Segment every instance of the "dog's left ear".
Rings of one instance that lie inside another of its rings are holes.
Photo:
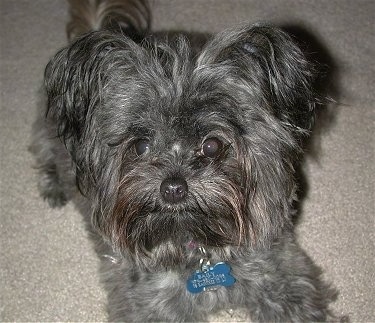
[[[313,125],[316,100],[312,87],[314,76],[313,67],[305,58],[302,52],[289,35],[276,27],[264,25],[252,25],[225,31],[212,39],[207,45],[198,59],[198,65],[215,64],[224,65],[233,67],[227,75],[231,82],[248,84],[249,91],[255,91],[266,107],[271,109],[272,114],[279,118],[287,128],[291,129],[298,133],[306,133]]]

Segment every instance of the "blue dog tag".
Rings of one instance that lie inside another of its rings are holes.
[[[212,267],[208,267],[202,270],[203,271],[197,270],[187,281],[187,288],[189,292],[194,293],[200,293],[200,292],[214,289],[220,286],[229,287],[235,283],[234,277],[230,275],[230,266],[223,262],[220,262]]]

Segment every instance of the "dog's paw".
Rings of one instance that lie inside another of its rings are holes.
[[[56,174],[54,173],[49,173],[45,172],[47,173],[42,173],[40,178],[38,187],[41,197],[48,202],[49,206],[53,208],[58,208],[62,207],[67,204],[69,199],[64,191],[60,182]]]
[[[66,205],[68,201],[68,199],[65,193],[61,190],[57,190],[53,191],[45,192],[41,194],[44,200],[48,202],[49,206],[52,208],[60,208]]]

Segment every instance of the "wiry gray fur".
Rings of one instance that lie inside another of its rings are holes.
[[[94,232],[98,253],[103,259],[102,277],[108,291],[108,308],[110,321],[204,321],[213,313],[225,309],[241,309],[254,321],[325,321],[329,315],[328,306],[335,292],[320,279],[320,272],[295,242],[291,218],[296,187],[293,171],[301,156],[301,142],[308,134],[313,122],[315,99],[312,87],[313,71],[301,52],[288,35],[275,27],[264,25],[246,25],[222,32],[211,39],[198,53],[184,36],[176,37],[171,41],[150,35],[139,45],[123,34],[112,31],[97,31],[84,35],[55,55],[46,68],[45,81],[48,102],[45,119],[41,117],[36,123],[33,148],[41,174],[40,191],[52,206],[62,206],[72,198],[91,224],[88,229]],[[232,286],[194,295],[186,290],[186,281],[199,266],[201,255],[197,246],[204,247],[212,264],[224,261],[230,265],[237,283]],[[187,184],[186,197],[177,203],[167,203],[160,193],[160,185],[166,178],[182,178]],[[215,138],[222,144],[220,152],[212,158],[203,155],[202,146],[207,138]],[[147,140],[150,149],[145,153],[137,155],[135,147],[140,140]]]

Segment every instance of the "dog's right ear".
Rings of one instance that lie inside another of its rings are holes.
[[[133,41],[125,37],[119,37],[108,32],[98,31],[86,35],[77,40],[67,47],[58,52],[48,64],[45,71],[45,86],[48,100],[47,115],[52,118],[57,125],[57,134],[63,141],[74,158],[74,151],[81,142],[85,134],[89,133],[95,110],[100,106],[104,88],[116,68],[121,64],[122,67],[127,65],[132,57],[136,56],[140,48]]]

